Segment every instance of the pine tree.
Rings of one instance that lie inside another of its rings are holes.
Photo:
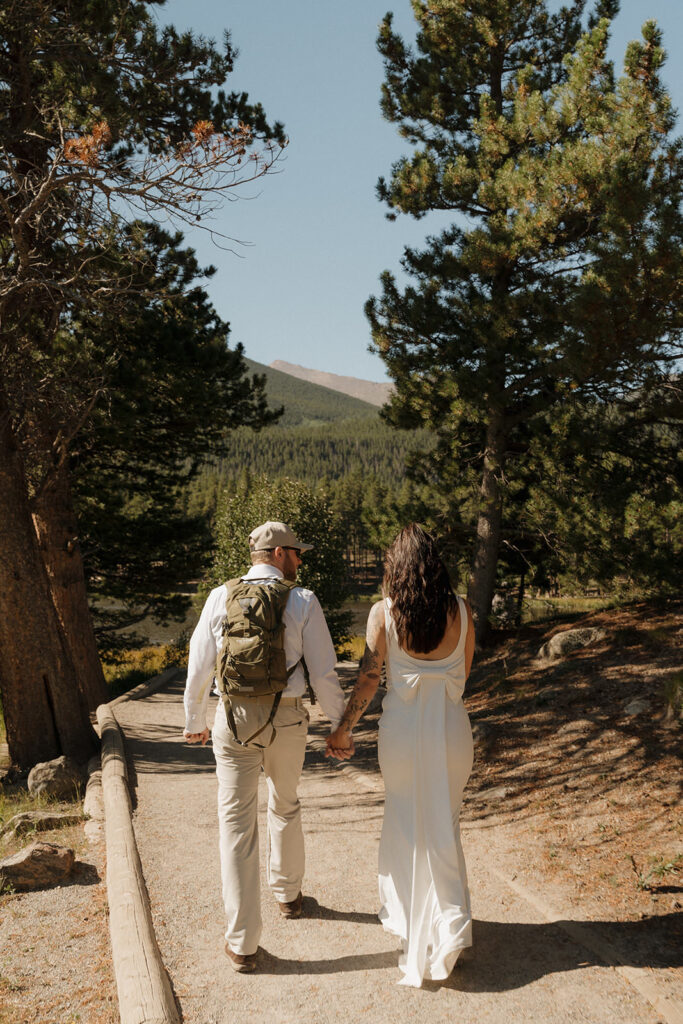
[[[144,263],[147,253],[140,237],[127,228],[141,213],[195,223],[217,207],[229,188],[267,173],[284,143],[281,125],[269,126],[261,107],[248,104],[246,95],[224,93],[220,87],[233,67],[234,51],[227,37],[223,47],[155,24],[153,5],[139,0],[8,0],[0,6],[0,355],[3,371],[0,390],[0,678],[11,757],[25,766],[66,752],[85,760],[93,741],[88,712],[102,691],[92,633],[82,625],[87,613],[81,596],[76,622],[74,607],[59,608],[59,577],[82,582],[66,472],[71,444],[102,394],[105,371],[96,345],[71,346],[71,325],[86,309],[111,322],[121,315],[131,283],[130,273],[120,273],[123,250],[129,260]],[[69,641],[87,635],[90,650],[83,678]]]
[[[582,35],[583,2],[576,1],[551,15],[544,0],[412,0],[419,29],[415,51],[394,32],[388,15],[378,39],[386,70],[381,108],[416,151],[394,165],[390,181],[379,180],[379,196],[394,211],[420,217],[433,210],[453,214],[453,224],[428,240],[424,250],[406,249],[402,264],[412,283],[401,289],[389,273],[384,274],[382,295],[366,305],[375,344],[397,386],[388,417],[397,425],[428,424],[439,436],[430,468],[444,488],[458,488],[464,522],[476,522],[469,590],[480,640],[484,634],[494,588],[502,535],[505,498],[514,492],[516,467],[525,463],[533,439],[545,429],[547,411],[574,394],[606,400],[661,376],[680,351],[683,280],[681,198],[683,171],[680,142],[671,139],[675,115],[658,75],[664,58],[659,30],[653,22],[645,23],[642,41],[629,44],[623,74],[617,81],[606,55],[610,20],[619,10],[615,0],[598,2]]]
[[[675,594],[680,588],[683,552],[683,524],[681,520],[681,463],[683,459],[683,394],[675,377],[656,389],[618,403],[571,402],[548,417],[548,437],[534,440],[533,460],[544,468],[530,484],[524,505],[520,511],[518,527],[527,537],[543,539],[530,557],[539,581],[552,577],[567,587],[598,585],[620,593]]]
[[[128,270],[137,286],[131,289],[122,322],[105,324],[85,311],[73,326],[77,345],[93,337],[104,363],[116,353],[105,382],[106,401],[97,407],[72,446],[69,468],[92,605],[94,598],[99,646],[112,646],[117,640],[113,630],[151,615],[162,620],[185,613],[187,601],[176,593],[178,582],[194,578],[208,565],[212,544],[206,507],[189,514],[184,501],[185,491],[206,461],[226,456],[235,426],[260,429],[278,416],[267,408],[263,375],[248,375],[241,347],[228,348],[229,325],[217,316],[200,281],[213,270],[201,271],[193,251],[182,247],[182,234],[171,235],[150,224],[145,229],[146,262],[143,267]],[[145,297],[152,292],[159,297],[152,304]],[[112,611],[111,599],[117,601],[118,611]]]

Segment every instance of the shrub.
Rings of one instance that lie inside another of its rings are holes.
[[[206,581],[205,595],[207,589],[244,574],[251,564],[247,537],[255,527],[268,520],[286,522],[302,541],[313,545],[313,550],[306,552],[298,576],[301,585],[314,591],[324,610],[336,650],[340,650],[349,638],[350,613],[339,611],[349,594],[349,582],[343,555],[345,548],[344,524],[335,515],[327,498],[300,481],[284,478],[272,482],[264,476],[250,479],[236,491],[226,493],[219,502],[216,524],[216,551],[213,565]]]

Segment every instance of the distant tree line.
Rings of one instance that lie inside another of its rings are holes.
[[[655,396],[646,403],[569,403],[547,415],[545,431],[537,433],[524,459],[505,478],[505,504],[495,582],[496,592],[514,593],[520,613],[526,592],[575,594],[591,588],[621,596],[675,593],[679,584],[683,546],[683,506],[680,493],[681,463],[681,428],[668,391],[678,392],[675,380],[659,394],[664,406],[651,415]],[[344,459],[335,464],[322,459],[314,437],[307,449],[307,430],[301,432],[297,463],[289,462],[286,446],[264,472],[270,489],[282,478],[297,478],[329,505],[342,529],[345,560],[351,586],[377,588],[384,551],[401,527],[416,519],[438,535],[456,585],[465,592],[476,540],[478,480],[475,468],[457,464],[430,444],[424,449],[404,449],[398,472],[374,473],[350,438]],[[187,517],[205,516],[214,524],[234,497],[261,488],[262,458],[229,475],[228,466],[204,466],[183,491]],[[341,423],[329,428],[341,446],[348,424]],[[272,434],[276,452],[280,429],[272,426],[254,438]],[[442,457],[438,477],[432,467]],[[324,474],[333,464],[338,472]]]
[[[312,426],[283,427],[279,425],[265,428],[257,432],[247,428],[238,428],[231,433],[220,460],[204,466],[187,491],[187,510],[192,513],[213,508],[222,483],[246,473],[260,472],[271,478],[285,476],[316,485],[320,483],[332,484],[350,475],[364,475],[368,481],[373,479],[390,486],[399,485],[405,474],[406,463],[412,451],[430,446],[430,436],[427,430],[410,431],[394,430],[376,415],[370,418],[340,421]]]
[[[281,425],[312,427],[340,420],[375,418],[378,410],[365,401],[320,385],[314,385],[291,374],[267,367],[250,359],[245,359],[249,372],[265,377],[265,391],[267,399],[273,409],[282,408]]]

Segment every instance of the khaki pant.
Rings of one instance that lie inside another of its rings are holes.
[[[235,742],[228,726],[222,701],[218,706],[212,736],[218,782],[218,812],[222,891],[226,917],[226,940],[231,950],[239,954],[252,954],[257,950],[262,928],[260,904],[259,843],[257,822],[258,786],[261,768],[265,774],[268,790],[267,826],[268,830],[267,880],[276,899],[282,903],[294,900],[301,889],[304,870],[304,844],[297,788],[303,764],[309,715],[300,699],[282,698],[274,722],[277,732],[272,745],[263,748],[255,745],[244,747]],[[269,718],[273,698],[265,702],[231,701],[238,735],[246,739]],[[255,743],[264,744],[270,740],[270,726],[256,737]]]

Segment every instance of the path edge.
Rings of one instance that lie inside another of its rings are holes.
[[[532,906],[549,922],[563,930],[576,944],[592,953],[609,966],[638,992],[644,1000],[650,1004],[662,1018],[662,1024],[683,1024],[683,1010],[680,1003],[664,992],[648,968],[631,966],[624,963],[622,957],[607,940],[592,934],[586,926],[591,923],[572,920],[570,912],[565,909],[560,910],[546,902],[543,898],[492,865],[488,865],[488,870],[501,882]]]
[[[126,692],[104,705],[113,708],[126,701],[143,699],[162,688],[165,684],[175,679],[176,676],[185,675],[187,670],[180,666],[172,666],[160,674]]]
[[[101,740],[102,786],[105,812],[106,876],[112,958],[116,981],[121,1024],[181,1024],[170,981],[162,960],[153,924],[150,905],[132,822],[132,807],[128,788],[127,771],[122,734],[113,707],[124,700],[139,699],[159,689],[180,670],[174,667],[108,704],[99,705],[96,714]]]

